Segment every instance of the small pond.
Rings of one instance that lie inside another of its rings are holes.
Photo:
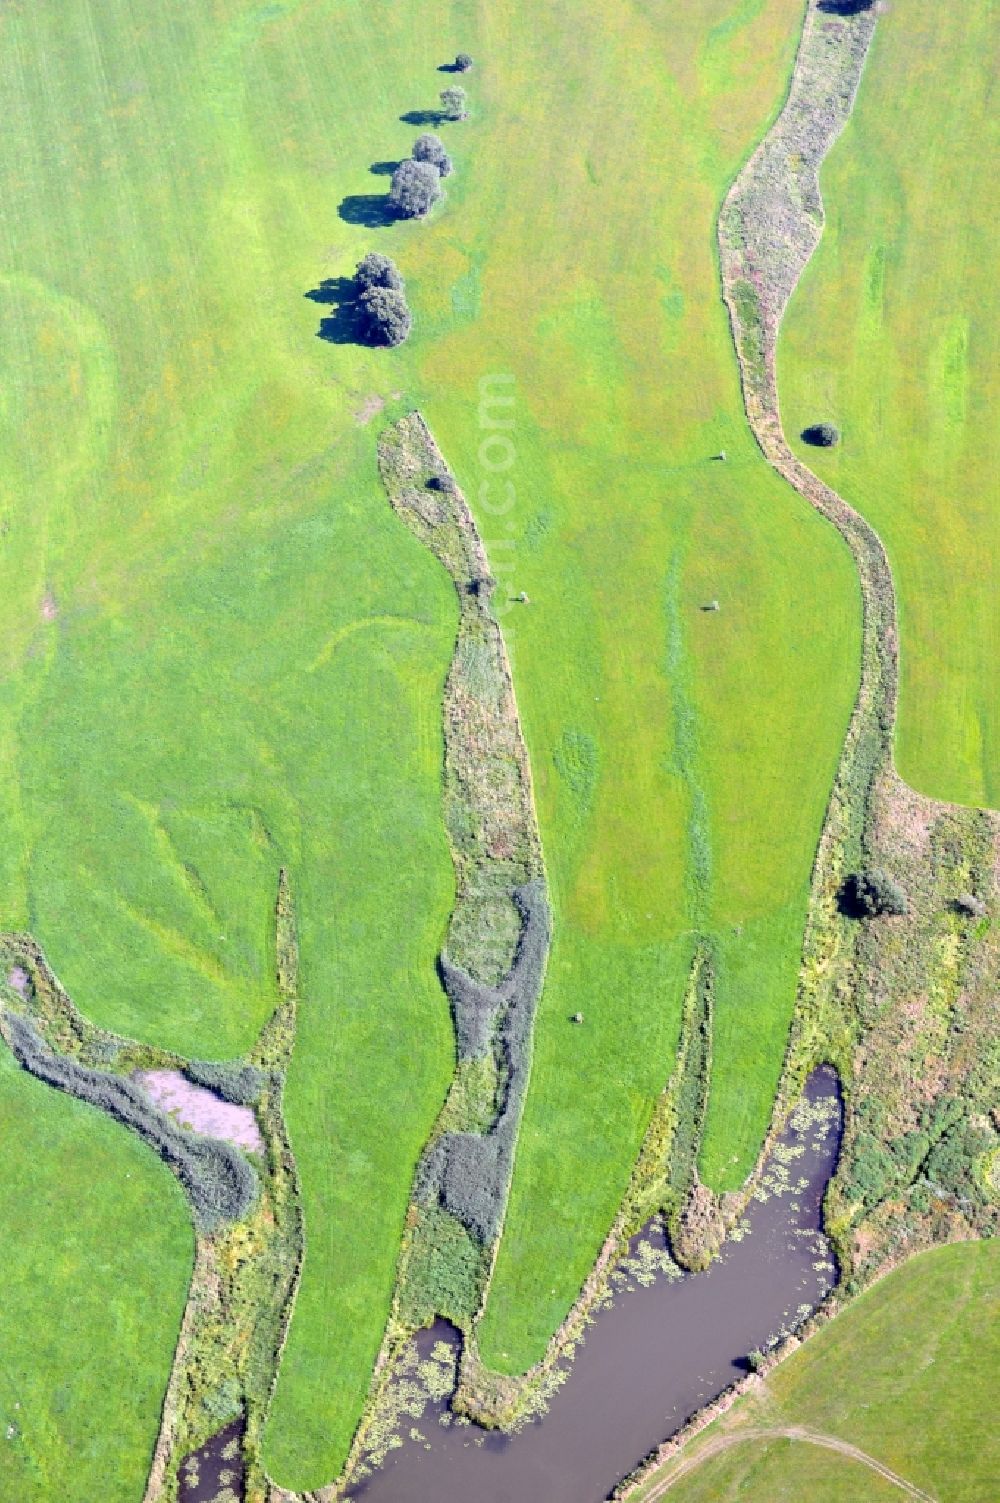
[[[767,1165],[758,1197],[751,1201],[739,1233],[705,1274],[680,1274],[666,1254],[662,1231],[653,1225],[632,1244],[632,1255],[613,1301],[596,1316],[546,1414],[511,1437],[490,1434],[452,1419],[446,1399],[427,1402],[421,1417],[405,1417],[399,1429],[403,1441],[369,1477],[355,1485],[347,1496],[365,1503],[597,1503],[652,1450],[747,1370],[746,1355],[797,1324],[821,1302],[836,1280],[835,1260],[822,1230],[821,1202],[837,1161],[842,1123],[841,1099],[835,1074],[825,1067],[812,1073],[800,1102]],[[416,1338],[422,1359],[458,1341],[455,1331],[441,1323]]]

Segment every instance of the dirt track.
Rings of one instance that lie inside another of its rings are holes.
[[[713,1456],[744,1442],[783,1438],[815,1445],[831,1450],[849,1459],[866,1466],[897,1487],[907,1496],[922,1503],[938,1503],[932,1495],[920,1489],[867,1453],[836,1437],[812,1431],[803,1427],[756,1428],[718,1437],[707,1445],[696,1455],[686,1458],[675,1471],[645,1494],[643,1503],[656,1503],[677,1483]]]

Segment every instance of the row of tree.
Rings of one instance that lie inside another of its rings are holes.
[[[412,327],[412,317],[406,298],[403,279],[391,258],[371,252],[358,265],[356,275],[363,333],[370,342],[392,346],[402,343],[408,336]],[[453,163],[439,137],[426,131],[415,141],[410,158],[399,163],[392,175],[389,197],[396,213],[402,218],[424,218],[442,195],[441,181],[453,172]],[[466,91],[458,85],[441,91],[441,114],[446,120],[460,121],[468,116]],[[469,54],[459,53],[453,66],[454,71],[465,72],[473,66]]]

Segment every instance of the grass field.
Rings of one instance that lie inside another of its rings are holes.
[[[142,1496],[187,1291],[193,1252],[193,1234],[183,1195],[172,1177],[145,1145],[97,1112],[29,1078],[0,1043],[0,1140],[5,1144],[0,1189],[4,1279],[0,1316],[0,1493],[4,1503],[48,1503],[57,1498],[100,1498],[108,1503],[133,1503]]]
[[[702,1172],[719,1187],[741,1180],[765,1128],[790,1018],[811,860],[856,681],[858,595],[841,543],[764,465],[747,433],[713,264],[715,209],[730,175],[779,102],[801,15],[797,0],[609,5],[364,4],[67,0],[57,9],[8,4],[1,15],[0,472],[1,480],[0,923],[31,928],[80,1008],[98,1023],[191,1052],[223,1056],[248,1046],[273,1003],[271,914],[279,862],[289,865],[301,927],[303,1002],[287,1107],[304,1190],[307,1258],[268,1438],[268,1460],[282,1484],[315,1487],[337,1471],[356,1419],[385,1318],[412,1167],[445,1090],[453,1059],[447,1008],[433,971],[453,892],[440,808],[440,696],[457,618],[451,586],[391,513],[376,483],[373,406],[420,403],[472,500],[495,565],[532,603],[506,615],[555,903],[556,935],[508,1227],[484,1335],[486,1356],[514,1368],[532,1359],[573,1298],[611,1219],[655,1097],[670,1070],[693,931],[714,935],[720,964],[713,1088]],[[386,181],[368,166],[406,153],[416,131],[399,116],[436,103],[439,63],[462,46],[477,55],[471,121],[446,131],[458,168],[430,225],[372,225]],[[324,307],[305,295],[373,247],[391,252],[406,276],[418,325],[411,346],[389,355],[316,339]],[[516,377],[515,469],[498,478],[479,459],[478,382],[493,372]],[[517,505],[498,517],[481,481],[513,478]]]
[[[1000,1359],[1000,1312],[997,1301],[1000,1248],[994,1240],[939,1248],[916,1257],[877,1284],[768,1376],[763,1390],[742,1400],[682,1453],[684,1461],[711,1442],[757,1427],[800,1426],[855,1446],[943,1503],[980,1503],[994,1495],[1000,1460],[1000,1443],[989,1413],[992,1376]],[[801,1441],[750,1439],[708,1459],[666,1493],[672,1503],[727,1503],[738,1498],[813,1499],[818,1503],[903,1496],[862,1464]],[[639,1498],[654,1493],[655,1480]]]
[[[555,934],[508,1220],[481,1339],[487,1359],[511,1370],[535,1359],[574,1296],[610,1223],[655,1097],[669,1074],[693,930],[712,933],[719,959],[715,1068],[703,1173],[722,1188],[742,1180],[765,1127],[791,1015],[810,865],[856,679],[858,597],[848,557],[835,536],[767,470],[747,432],[714,263],[715,210],[731,174],[780,101],[801,18],[797,4],[616,7],[597,0],[523,15],[494,8],[477,48],[488,61],[475,77],[476,116],[456,139],[460,172],[445,215],[405,252],[419,312],[439,337],[417,343],[421,404],[472,499],[493,560],[511,564],[503,582],[531,599],[505,616],[539,800],[542,834],[555,903]],[[479,380],[493,372],[515,376],[514,466],[495,476],[480,457]],[[717,597],[718,614],[697,609]]]
[[[316,339],[323,308],[303,295],[367,248],[369,233],[338,218],[337,165],[362,172],[407,100],[403,77],[420,62],[413,24],[386,23],[378,60],[359,26],[355,54],[332,65],[326,34],[333,6],[290,7],[309,20],[310,59],[287,84],[257,49],[281,8],[68,2],[55,10],[6,6],[0,23],[4,96],[0,176],[5,207],[0,288],[4,509],[1,603],[4,656],[0,923],[32,928],[78,1005],[95,1021],[190,1052],[221,1056],[248,1046],[273,1003],[273,907],[279,862],[289,863],[300,917],[304,1002],[287,1106],[304,1189],[308,1256],[270,1444],[282,1480],[324,1482],[335,1471],[353,1429],[385,1318],[413,1163],[446,1090],[452,1059],[449,1016],[432,967],[451,902],[451,873],[439,806],[440,693],[456,619],[451,587],[391,514],[376,480],[374,433],[354,419],[368,398],[409,385],[393,358]],[[135,1269],[133,1297],[149,1310],[153,1284]],[[309,149],[299,161],[289,145],[297,123],[306,124]],[[94,1334],[82,1320],[65,1337],[87,1353]],[[433,83],[436,51],[427,40],[424,71]]]
[[[1000,550],[1000,476],[994,443],[1000,409],[1000,367],[996,359],[1000,304],[993,264],[994,216],[982,166],[997,150],[996,111],[992,107],[994,15],[987,2],[957,10],[917,0],[881,19],[852,121],[821,178],[828,218],[823,241],[790,308],[779,350],[779,377],[786,431],[793,438],[807,423],[829,418],[844,430],[836,451],[805,450],[809,463],[874,525],[887,547],[898,591],[901,633],[901,675],[897,759],[901,775],[926,795],[966,803],[1000,805],[1000,617],[994,581]]]

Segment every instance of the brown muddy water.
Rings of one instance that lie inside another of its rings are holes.
[[[377,1503],[602,1503],[617,1483],[696,1412],[747,1371],[747,1355],[797,1326],[822,1300],[836,1281],[836,1261],[822,1230],[821,1202],[836,1163],[842,1126],[842,1105],[836,1075],[824,1067],[811,1075],[801,1101],[767,1164],[759,1196],[752,1201],[737,1237],[704,1274],[682,1274],[670,1263],[661,1229],[651,1226],[634,1242],[611,1304],[596,1316],[546,1414],[512,1436],[491,1434],[452,1418],[446,1398],[407,1402],[395,1425],[394,1447],[372,1474],[349,1490],[347,1498]],[[421,1362],[410,1370],[445,1373],[459,1338],[452,1328],[441,1322],[416,1338]]]

